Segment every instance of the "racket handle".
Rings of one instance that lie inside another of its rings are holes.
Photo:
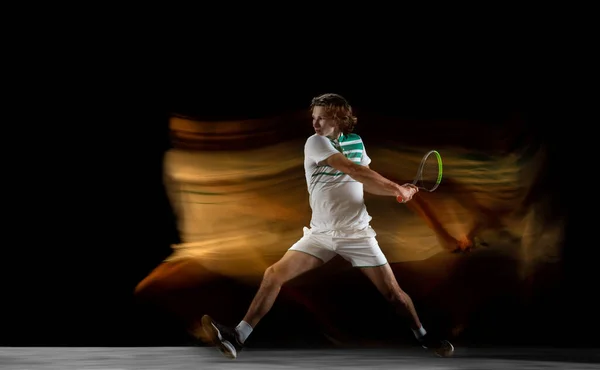
[[[396,198],[396,200],[400,203],[404,203],[404,200],[403,199],[399,194]]]

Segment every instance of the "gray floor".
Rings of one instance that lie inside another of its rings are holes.
[[[438,370],[451,369],[502,369],[511,368],[523,370],[528,369],[600,369],[600,349],[502,349],[459,349],[453,358],[438,358],[418,349],[384,350],[365,349],[355,350],[266,350],[251,349],[245,350],[236,361],[227,359],[213,348],[177,347],[131,348],[15,348],[5,347],[0,349],[0,370],[28,370],[39,369],[76,370],[95,369],[99,370],[136,369],[144,370],[157,369],[172,370],[185,369],[262,369],[373,369],[434,369]]]

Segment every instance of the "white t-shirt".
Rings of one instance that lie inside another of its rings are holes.
[[[364,200],[363,184],[353,179],[349,176],[325,164],[325,160],[330,156],[340,152],[353,162],[362,165],[368,165],[371,161],[367,154],[361,138],[356,134],[343,135],[337,140],[333,141],[326,137],[315,134],[307,139],[304,150],[305,157],[304,161],[305,173],[312,212],[311,229],[313,233],[322,233],[335,234],[342,237],[347,236],[360,236],[375,235],[369,225],[371,218],[367,211]]]

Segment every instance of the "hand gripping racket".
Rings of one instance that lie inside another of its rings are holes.
[[[431,150],[423,157],[420,164],[415,178],[412,183],[412,184],[416,186],[421,190],[431,192],[435,191],[441,182],[442,178],[442,162],[441,155],[435,150]],[[397,201],[403,204],[404,202],[401,196],[397,196]]]

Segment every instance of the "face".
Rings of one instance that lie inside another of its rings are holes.
[[[335,119],[329,117],[326,111],[325,107],[319,106],[313,107],[312,118],[312,124],[316,134],[322,136],[326,136],[335,139],[339,134],[338,125]]]

